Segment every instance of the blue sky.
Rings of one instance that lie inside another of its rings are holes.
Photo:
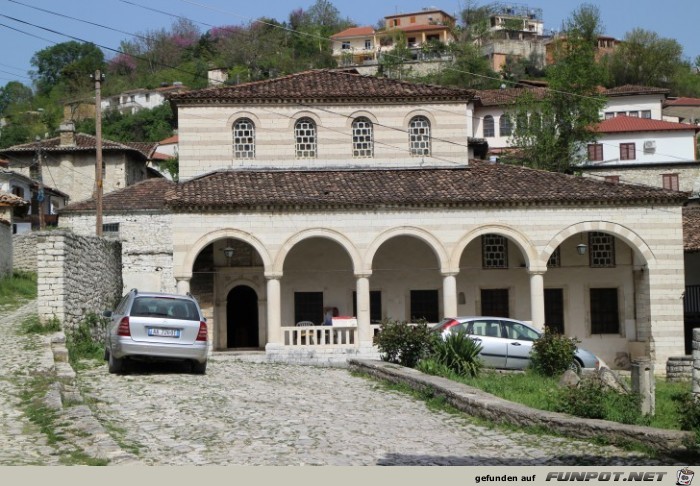
[[[206,31],[206,25],[227,25],[242,24],[261,16],[272,17],[283,22],[292,10],[311,7],[313,0],[149,0],[15,0],[24,4],[60,13],[65,16],[89,21],[130,33],[141,33],[170,26],[175,19],[171,16],[142,9],[140,5],[189,18]],[[37,51],[70,38],[3,17],[8,16],[118,50],[120,40],[129,39],[128,35],[89,25],[85,23],[38,11],[10,0],[0,0],[0,87],[13,79],[30,85],[29,73],[31,56]],[[700,43],[697,39],[700,11],[700,0],[609,0],[585,2],[597,5],[601,11],[606,34],[622,39],[626,33],[636,27],[654,31],[661,37],[676,39],[684,48],[684,58],[693,59],[700,54]],[[390,2],[371,0],[331,0],[343,17],[347,17],[361,25],[375,25],[379,19],[387,15],[419,10],[425,7],[434,6],[452,14],[459,12],[466,5],[467,0],[395,0]],[[546,29],[559,30],[562,23],[582,2],[570,0],[539,0],[528,2],[509,2],[542,9]],[[24,34],[11,29],[19,29],[37,37]],[[478,1],[477,5],[492,3],[487,1]],[[112,57],[113,52],[106,52],[107,58]]]

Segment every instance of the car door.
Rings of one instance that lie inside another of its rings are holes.
[[[506,368],[511,369],[523,369],[528,367],[530,363],[530,355],[532,351],[533,343],[539,336],[536,330],[521,322],[508,320],[502,320],[503,328],[507,337],[505,339],[507,351]]]
[[[480,354],[485,366],[495,368],[505,368],[507,355],[506,344],[506,339],[502,338],[502,333],[500,320],[496,319],[475,319],[468,322],[467,328],[467,332],[473,340],[481,344],[482,348]]]

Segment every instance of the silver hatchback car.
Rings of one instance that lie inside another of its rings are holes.
[[[529,365],[533,342],[542,335],[541,331],[526,323],[512,319],[497,317],[475,316],[477,317],[467,317],[445,318],[431,329],[435,332],[440,332],[444,338],[448,334],[463,331],[482,346],[480,354],[485,366],[492,368],[511,369],[526,369]],[[601,366],[601,362],[597,356],[581,347],[577,347],[572,368],[579,374],[583,368],[590,369],[596,369]]]
[[[125,364],[128,359],[143,360],[185,360],[192,362],[192,371],[203,375],[206,371],[208,352],[208,335],[206,321],[196,300],[190,295],[183,295],[147,292],[140,292],[136,289],[131,289],[123,298],[114,311],[105,311],[102,315],[110,320],[106,330],[105,343],[105,355],[110,373],[120,373],[125,371]]]

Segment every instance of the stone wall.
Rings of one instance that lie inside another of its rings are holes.
[[[122,295],[121,260],[121,243],[95,237],[79,236],[66,231],[37,232],[38,298],[38,311],[40,319],[44,322],[54,317],[60,320],[65,330],[74,329],[84,318],[86,314],[91,312],[99,314],[105,309],[112,309]]]
[[[675,357],[669,357],[666,366],[666,375],[667,381],[671,381],[675,382],[684,381],[688,382],[692,380],[693,370],[693,356],[677,356]]]
[[[11,226],[0,221],[0,278],[4,276],[12,273],[13,267],[13,244],[11,231]]]
[[[33,232],[27,232],[29,233],[16,234],[12,236],[13,242],[13,268],[15,271],[30,272],[36,273],[37,269],[37,233]]]

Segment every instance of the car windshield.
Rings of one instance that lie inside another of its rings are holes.
[[[144,297],[136,298],[132,307],[130,315],[136,317],[164,317],[169,318],[195,321],[199,320],[199,315],[195,303],[189,300],[160,297]]]

